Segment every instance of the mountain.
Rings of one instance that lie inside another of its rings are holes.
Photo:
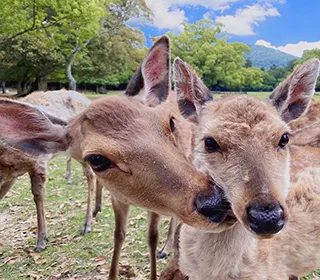
[[[269,48],[262,46],[257,45],[253,45],[249,47],[252,49],[250,53],[245,55],[246,58],[250,59],[251,63],[252,61],[252,66],[260,68],[262,67],[266,69],[269,69],[273,64],[277,66],[287,66],[288,63],[293,60],[297,59],[298,58],[294,56],[271,48]]]

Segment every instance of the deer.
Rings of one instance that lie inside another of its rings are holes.
[[[88,98],[78,92],[62,90],[56,91],[49,91],[45,92],[41,91],[34,92],[18,100],[35,105],[44,112],[51,114],[51,116],[59,116],[59,118],[66,122],[74,118],[79,113],[88,106],[91,102]],[[93,217],[96,217],[97,213],[101,210],[101,191],[102,187],[96,179],[92,171],[84,165],[83,168],[83,172],[88,184],[88,196],[85,220],[81,233],[83,236],[91,231],[91,225]],[[71,169],[71,158],[67,157],[66,179],[68,184],[72,184]],[[94,188],[96,185],[96,205],[94,210],[92,212],[92,200]]]
[[[81,95],[77,92],[73,91],[67,91],[64,89],[60,90],[43,92],[45,91],[37,91],[33,92],[25,97],[18,99],[21,101],[30,103],[34,105],[53,116],[59,116],[60,119],[67,121],[73,118],[80,112],[89,105],[91,101],[83,95]],[[67,157],[66,173],[65,177],[68,184],[72,184],[71,163],[71,158]]]
[[[124,240],[129,205],[135,205],[146,209],[151,212],[149,216],[155,226],[149,226],[150,235],[156,240],[159,215],[173,216],[191,226],[202,228],[215,228],[216,224],[212,222],[220,212],[222,200],[222,193],[205,174],[196,170],[190,160],[193,140],[194,125],[183,117],[179,109],[176,95],[171,89],[169,39],[165,36],[159,39],[148,52],[132,85],[132,94],[120,96],[107,96],[93,102],[65,126],[54,120],[40,109],[27,103],[0,98],[0,117],[6,120],[0,128],[0,143],[7,149],[20,155],[30,157],[36,161],[40,158],[46,159],[49,155],[65,151],[72,158],[89,168],[97,179],[110,192],[115,209],[126,209],[116,212],[116,224],[114,233],[115,243],[113,262],[116,267],[109,274],[109,279],[117,279],[119,253]],[[198,207],[200,201],[209,201],[211,213],[200,213]],[[155,280],[157,276],[154,271],[150,278]],[[155,253],[151,253],[151,264],[155,258]],[[150,243],[151,250],[155,252],[155,245]],[[129,95],[135,95],[138,91],[139,98]]]
[[[34,251],[39,252],[45,249],[47,236],[44,208],[44,197],[47,178],[47,167],[48,161],[52,158],[53,154],[49,154],[39,157],[31,157],[19,149],[15,149],[9,146],[6,141],[0,140],[0,201],[12,187],[19,176],[28,173],[31,180],[31,189],[36,206],[37,216],[37,242]],[[87,107],[90,102],[87,98],[78,93],[71,91],[63,91],[41,92],[35,92],[16,102],[23,107],[30,108],[41,108],[42,115],[50,120],[54,124],[62,127],[66,125],[68,121]],[[20,117],[16,121],[14,114],[20,112],[10,112],[10,107],[6,107],[7,103],[10,99],[1,98],[1,140],[4,134],[8,132],[8,123],[13,122],[11,125],[15,124],[17,130],[13,132],[16,138],[18,135],[20,126],[27,132],[19,137],[28,137],[28,134],[33,133],[32,126],[29,126],[28,122]],[[32,150],[32,140],[29,144]],[[25,115],[22,111],[21,115]],[[12,129],[16,128],[13,125]],[[70,169],[70,162],[68,165]]]
[[[208,90],[191,66],[177,58],[174,64],[176,84],[184,98],[188,100],[190,111],[197,123],[194,164],[198,169],[207,174],[223,192],[225,202],[221,210],[220,219],[216,219],[217,228],[204,230],[182,224],[176,234],[175,256],[160,276],[160,280],[205,279],[217,279],[221,280],[242,279],[251,280],[255,279],[268,280],[298,279],[320,266],[320,242],[317,237],[320,233],[319,209],[320,205],[320,148],[307,146],[290,145],[290,122],[297,120],[307,112],[311,102],[320,68],[320,60],[312,59],[295,68],[292,74],[275,89],[266,102],[247,96],[230,96],[219,99],[207,98]],[[205,200],[198,205],[198,209],[203,213],[210,211]]]
[[[314,124],[315,123],[320,121],[320,102],[313,99],[311,103],[310,107],[307,113],[299,118],[299,119],[292,121],[289,125],[292,130],[295,131]]]

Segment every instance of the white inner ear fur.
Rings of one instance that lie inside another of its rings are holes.
[[[162,44],[158,46],[155,46],[153,50],[148,54],[142,65],[142,73],[145,83],[145,90],[148,92],[155,86],[165,80],[169,77],[170,82],[170,72],[169,74],[170,69],[168,61],[170,58],[170,56],[165,45]]]
[[[176,93],[185,99],[193,103],[194,103],[194,97],[193,99],[194,93],[194,83],[192,75],[189,70],[185,65],[183,61],[176,59],[174,65],[174,79],[175,89]]]
[[[291,102],[293,102],[299,99],[307,99],[314,93],[315,87],[319,73],[320,68],[320,64],[319,60],[314,59],[314,60],[309,61],[302,65],[295,71],[290,84],[289,91]]]

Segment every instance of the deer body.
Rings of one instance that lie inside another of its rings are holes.
[[[289,77],[275,89],[267,102],[244,96],[231,96],[211,101],[206,98],[207,90],[192,68],[178,58],[175,62],[177,85],[185,89],[184,93],[194,107],[194,112],[197,116],[198,125],[195,143],[195,166],[210,176],[223,191],[229,204],[222,207],[220,219],[215,221],[219,224],[218,229],[204,231],[183,225],[180,234],[179,253],[159,279],[184,279],[184,274],[191,280],[229,280],[233,279],[252,280],[256,279],[269,280],[273,279],[280,280],[295,279],[306,274],[320,266],[320,242],[318,238],[320,231],[319,209],[320,203],[320,149],[316,147],[290,145],[289,137],[290,129],[288,123],[304,114],[309,108],[320,68],[320,60],[313,59],[298,67]],[[178,265],[182,274],[177,278],[173,277]],[[207,203],[201,203],[200,208],[206,212]],[[183,83],[188,83],[189,87],[183,87]]]
[[[184,225],[182,226],[180,240],[180,258],[179,263],[182,273],[188,276],[190,280],[201,280],[205,279],[212,280],[231,280],[235,279],[248,280],[260,279],[265,280],[287,280],[291,275],[303,276],[320,267],[320,256],[319,252],[320,244],[319,238],[320,232],[320,220],[318,219],[320,203],[320,152],[310,148],[292,147],[291,161],[295,162],[302,157],[308,160],[298,162],[305,165],[303,170],[300,166],[292,166],[292,172],[301,169],[294,176],[295,181],[291,185],[287,200],[289,211],[289,218],[288,223],[282,231],[270,239],[258,239],[251,234],[238,222],[229,230],[219,233],[212,233],[203,231]],[[311,161],[315,167],[310,166]]]
[[[114,202],[118,201],[124,212],[118,212],[120,219],[116,220],[115,240],[116,246],[113,261],[117,264],[122,243],[123,243],[129,204],[137,205],[156,213],[177,217],[189,225],[206,228],[217,227],[200,212],[196,205],[198,200],[210,199],[212,211],[206,216],[213,217],[217,214],[215,209],[220,207],[221,197],[215,186],[204,174],[196,170],[187,157],[193,141],[193,125],[181,115],[175,95],[171,90],[170,63],[170,52],[168,38],[163,36],[151,48],[138,71],[138,78],[125,96],[106,97],[93,102],[82,112],[65,126],[48,116],[38,108],[33,107],[28,104],[10,100],[0,99],[0,117],[7,119],[5,125],[0,127],[0,142],[6,147],[34,157],[43,157],[62,151],[67,151],[70,156],[89,168],[92,173],[90,178],[97,177],[99,183],[107,188],[113,197]],[[127,95],[136,95],[136,92],[143,92],[144,103]],[[109,279],[118,279],[117,267],[110,272]],[[153,252],[152,262],[155,267],[155,242],[149,242]],[[159,219],[157,214],[149,214],[156,227]],[[150,233],[156,241],[157,231],[151,226]],[[152,280],[157,277],[155,269],[152,271]],[[89,194],[93,193],[89,187]]]
[[[0,141],[0,198],[1,200],[13,185],[17,177],[21,176],[26,173],[29,173],[31,180],[31,187],[37,210],[38,232],[36,251],[44,250],[47,236],[44,209],[44,200],[45,186],[47,178],[47,163],[52,157],[54,153],[49,153],[43,156],[37,157],[32,157],[18,149],[13,148]],[[32,104],[40,108],[54,122],[64,125],[78,114],[89,105],[90,101],[79,93],[61,90],[63,91],[43,92],[36,92],[31,94],[22,100],[24,104]],[[16,123],[17,134],[19,131],[19,126],[23,126],[23,123]],[[1,125],[5,127],[6,123],[5,115]]]

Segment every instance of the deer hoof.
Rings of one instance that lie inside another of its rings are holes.
[[[45,244],[39,245],[39,244],[34,248],[34,252],[39,253],[45,250],[46,246]]]
[[[93,212],[93,216],[95,219],[97,215],[100,211],[101,213],[101,208],[96,208]]]
[[[157,258],[159,259],[163,259],[167,258],[168,254],[163,251],[160,251],[158,254]]]
[[[72,185],[74,184],[73,180],[71,179],[66,178],[67,180],[67,184]]]
[[[81,232],[82,237],[83,236],[87,234],[88,232],[89,234],[91,230],[91,226],[86,223],[85,223],[84,227]]]

